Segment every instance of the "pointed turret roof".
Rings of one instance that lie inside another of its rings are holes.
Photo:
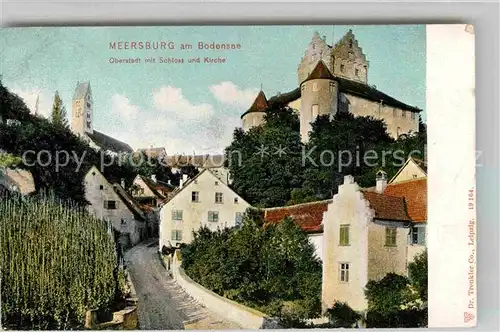
[[[243,113],[241,117],[249,113],[258,112],[265,112],[268,107],[268,101],[263,91],[261,89],[257,96],[250,108],[244,113]]]
[[[312,72],[309,75],[301,84],[309,80],[316,79],[328,79],[333,80],[335,79],[325,63],[321,59],[316,65]]]

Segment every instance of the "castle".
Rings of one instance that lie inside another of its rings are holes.
[[[276,95],[268,100],[261,89],[250,108],[241,116],[242,122],[242,128],[246,131],[263,123],[266,110],[278,106],[288,106],[298,111],[300,120],[300,130],[302,141],[306,144],[312,123],[320,115],[327,115],[332,116],[339,112],[350,112],[357,116],[371,116],[385,121],[389,135],[396,139],[403,134],[418,132],[420,109],[406,104],[387,95],[368,84],[368,75],[369,63],[353,33],[351,29],[333,46],[327,45],[325,37],[321,38],[316,31],[298,67],[298,87],[290,92]]]
[[[71,130],[89,143],[89,145],[97,149],[115,153],[126,152],[130,153],[134,151],[129,145],[116,139],[98,131],[93,129],[93,114],[94,114],[92,93],[89,82],[83,83],[78,82],[73,96],[72,105],[72,111]]]

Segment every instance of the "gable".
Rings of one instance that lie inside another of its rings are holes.
[[[191,202],[191,196],[193,191],[199,192],[201,197],[201,203],[206,204],[204,203],[210,204],[214,203],[215,192],[221,192],[223,195],[224,204],[227,203],[234,204],[234,198],[238,198],[238,204],[242,204],[247,206],[251,206],[247,202],[222,181],[209,170],[204,168],[198,175],[188,181],[183,188],[179,189],[175,194],[164,206],[175,206],[179,202]]]
[[[333,49],[333,53],[334,57],[353,60],[357,60],[367,64],[368,62],[364,53],[357,40],[350,29],[345,36],[340,40],[336,43]]]
[[[392,178],[388,183],[398,183],[404,181],[419,179],[427,177],[425,163],[419,160],[410,157],[402,167],[398,171]]]

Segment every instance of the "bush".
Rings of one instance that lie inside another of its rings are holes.
[[[288,218],[276,225],[261,226],[261,220],[247,217],[240,228],[226,229],[213,232],[206,228],[202,228],[194,233],[194,240],[182,249],[182,265],[188,275],[198,283],[220,295],[278,317],[294,325],[300,325],[300,320],[317,317],[320,312],[320,301],[322,270],[321,263],[315,255],[315,251],[306,234],[296,226],[292,219]],[[259,214],[251,213],[255,217]]]
[[[327,316],[329,321],[333,328],[350,328],[354,327],[357,322],[363,317],[351,308],[347,303],[343,302],[336,302],[332,307],[327,310]]]
[[[411,284],[409,279],[404,276],[389,273],[381,281],[369,281],[366,287],[365,294],[368,301],[367,327],[387,328],[388,327],[394,328],[399,327],[405,328],[410,327],[425,327],[427,323],[427,310],[426,303],[420,297],[415,285]]]
[[[427,327],[427,310],[411,309],[413,310],[400,310],[389,313],[384,313],[377,311],[369,311],[367,314],[367,318],[366,322],[367,324],[366,328],[410,328]]]
[[[413,286],[416,288],[422,300],[422,301],[426,302],[428,297],[427,291],[428,289],[428,271],[427,254],[427,250],[415,257],[414,261],[408,265],[409,277]]]
[[[113,236],[107,223],[89,216],[84,210],[80,210],[74,206],[65,206],[50,198],[43,199],[15,197],[0,200],[1,275],[2,323],[15,329],[68,329],[82,326],[86,309],[107,308],[115,299],[117,288],[116,272],[117,260]]]

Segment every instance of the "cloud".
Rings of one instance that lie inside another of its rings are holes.
[[[203,154],[221,153],[229,143],[234,129],[239,123],[239,117],[225,114],[221,112],[215,112],[213,106],[206,103],[196,104],[187,99],[179,88],[168,86],[154,90],[150,108],[141,108],[126,96],[121,94],[116,94],[111,97],[111,113],[104,132],[131,145],[134,149],[145,148],[150,146],[165,147],[168,154]]]
[[[129,99],[125,96],[120,94],[116,94],[111,97],[112,109],[113,113],[124,117],[129,120],[136,119],[141,114],[141,109],[137,106],[132,104]]]
[[[22,98],[26,105],[34,115],[35,111],[37,97],[39,97],[38,113],[46,118],[50,116],[52,108],[53,100],[53,95],[42,90],[37,88],[31,89],[25,89],[15,88],[10,91]],[[65,104],[68,118],[69,121],[69,110]]]
[[[259,90],[254,88],[242,89],[230,81],[225,81],[218,84],[210,86],[209,89],[210,91],[218,101],[224,104],[241,108],[248,108],[252,103],[257,95]]]
[[[153,104],[156,109],[177,117],[180,117],[192,119],[201,118],[209,116],[213,113],[213,106],[206,103],[195,104],[190,102],[183,94],[182,89],[170,86],[163,86],[153,91]]]

